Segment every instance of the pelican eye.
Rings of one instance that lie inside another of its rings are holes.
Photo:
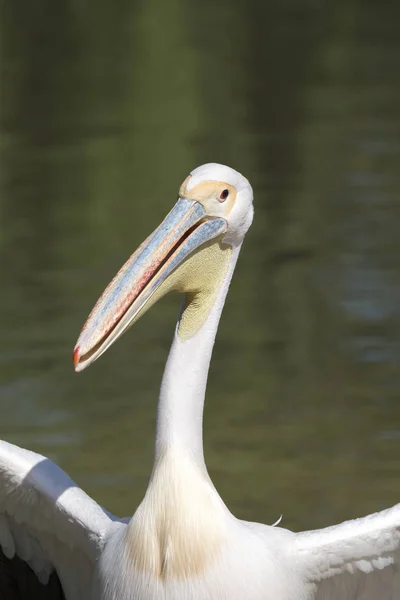
[[[227,198],[229,194],[229,190],[228,189],[224,189],[221,193],[219,197],[219,200],[222,202],[224,202]]]

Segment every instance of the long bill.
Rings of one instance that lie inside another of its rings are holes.
[[[159,226],[141,245],[120,270],[100,297],[89,316],[81,332],[74,350],[73,360],[76,371],[82,371],[106,351],[145,311],[150,299],[171,274],[179,268],[193,252],[227,231],[227,224],[224,218],[212,217],[207,215],[204,207],[201,203],[184,198],[179,198],[175,206]]]

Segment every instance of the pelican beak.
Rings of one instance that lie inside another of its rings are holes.
[[[143,314],[151,298],[164,281],[185,261],[190,254],[211,240],[226,232],[227,224],[224,218],[208,216],[203,205],[199,202],[184,198],[179,198],[175,206],[159,226],[142,244],[123,266],[100,297],[89,316],[81,332],[74,350],[73,360],[76,371],[81,371],[91,364],[113,344],[129,326]]]

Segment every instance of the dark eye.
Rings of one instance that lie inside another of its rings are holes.
[[[228,189],[224,189],[221,193],[219,198],[220,198],[221,201],[227,200],[225,199],[227,198],[229,194],[229,190]]]

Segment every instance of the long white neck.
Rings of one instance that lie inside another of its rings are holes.
[[[156,436],[155,459],[156,463],[165,452],[178,446],[186,455],[190,455],[200,467],[204,467],[203,444],[202,429],[205,394],[209,367],[214,343],[219,322],[232,276],[240,250],[239,246],[232,249],[228,267],[213,305],[200,329],[191,338],[183,340],[179,337],[178,331],[180,316],[177,325],[162,381],[158,406]]]

